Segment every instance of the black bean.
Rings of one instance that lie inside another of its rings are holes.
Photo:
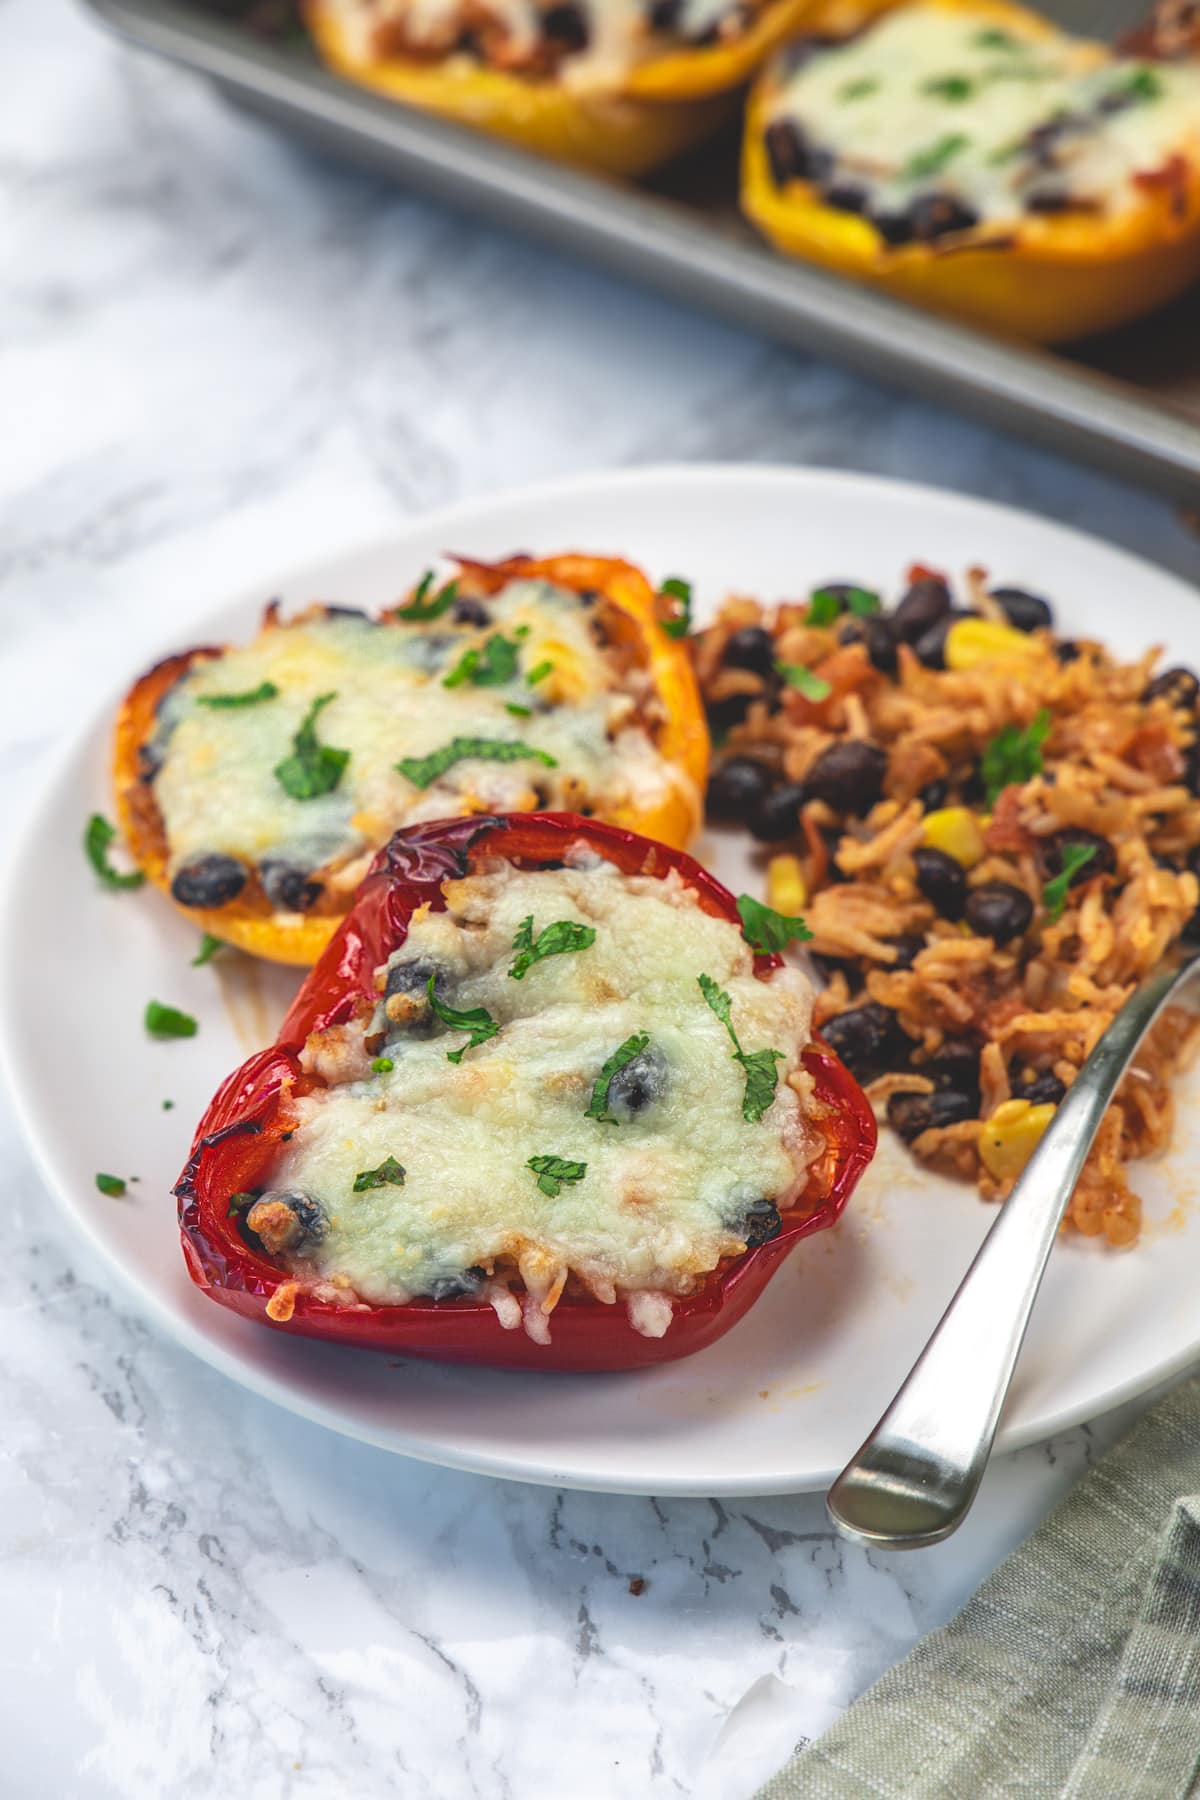
[[[841,37],[828,34],[806,33],[791,39],[778,54],[781,71],[788,75],[794,74],[823,52],[835,47],[841,48],[845,40]]]
[[[673,30],[678,20],[682,5],[682,0],[652,0],[648,13],[649,24],[653,31],[665,33]]]
[[[909,208],[912,235],[919,242],[930,243],[948,235],[972,229],[979,223],[979,212],[949,194],[932,194],[916,199]]]
[[[829,985],[834,976],[840,973],[847,981],[850,991],[853,992],[859,983],[861,975],[860,965],[853,959],[828,956],[816,953],[810,953],[812,963],[821,977],[824,985]]]
[[[932,848],[923,847],[915,850],[913,854],[918,889],[942,917],[956,921],[962,917],[967,900],[967,885],[965,871],[955,858],[942,851]]]
[[[776,186],[781,187],[791,181],[805,179],[809,175],[813,162],[813,151],[804,132],[795,122],[778,118],[768,126],[765,135],[765,146],[773,180]]]
[[[301,1194],[287,1194],[282,1196],[289,1205],[299,1221],[304,1239],[316,1243],[325,1237],[328,1227],[328,1219],[320,1203],[310,1196]]]
[[[832,209],[861,216],[867,211],[870,195],[867,188],[847,178],[834,179],[825,189],[822,194],[823,203]]]
[[[747,820],[751,833],[761,841],[772,842],[782,841],[796,836],[799,830],[799,808],[809,796],[805,786],[798,783],[783,783],[773,789],[754,808]]]
[[[1013,1098],[1028,1100],[1031,1104],[1038,1105],[1048,1103],[1057,1105],[1066,1093],[1066,1086],[1050,1069],[1038,1073],[1026,1083],[1009,1077]]]
[[[1033,905],[1027,894],[1014,884],[1002,881],[991,881],[980,884],[969,893],[965,909],[966,921],[976,935],[992,939],[998,947],[1024,934],[1032,920]]]
[[[417,1036],[428,1036],[433,1030],[437,1020],[429,1004],[427,990],[430,977],[434,976],[434,994],[444,1003],[451,985],[449,971],[432,957],[418,956],[407,961],[394,964],[388,970],[382,1004],[376,1011],[364,1039],[368,1052],[373,1055],[381,1049],[392,1034],[401,1033]]]
[[[589,41],[589,32],[587,18],[582,8],[568,0],[560,0],[541,14],[541,29],[545,38],[568,52],[579,52],[586,48]]]
[[[374,623],[364,609],[333,604],[326,604],[322,609],[326,617],[334,617],[358,619],[374,625]]]
[[[774,775],[765,765],[749,757],[734,756],[716,768],[709,781],[707,793],[707,810],[711,819],[744,823],[751,811],[763,801],[774,784]]]
[[[914,933],[901,935],[888,940],[897,952],[896,960],[886,967],[895,970],[902,970],[911,968],[915,959],[926,946],[923,935]]]
[[[821,1035],[849,1069],[859,1077],[867,1077],[895,1061],[904,1059],[908,1049],[908,1041],[899,1025],[894,1012],[877,1002],[869,1002],[835,1015],[820,1027]]]
[[[949,587],[942,578],[925,575],[915,580],[898,603],[891,616],[894,629],[901,638],[914,644],[932,627],[950,613],[952,601]]]
[[[948,778],[940,778],[929,783],[919,791],[917,797],[925,811],[935,811],[943,809],[947,803],[950,791],[950,784]]]
[[[739,692],[717,700],[706,701],[706,714],[711,731],[715,734],[723,733],[744,721],[753,700],[759,696]]]
[[[834,743],[822,753],[807,774],[805,785],[809,797],[822,800],[838,812],[859,816],[869,811],[880,798],[887,765],[887,753],[879,746],[864,740],[850,739]]]
[[[888,1123],[905,1142],[911,1142],[926,1130],[943,1128],[978,1117],[979,1101],[977,1095],[945,1087],[930,1094],[897,1093],[890,1096],[887,1106]]]
[[[427,994],[429,978],[434,977],[434,993],[443,1003],[449,986],[449,975],[444,965],[429,957],[419,956],[410,960],[392,964],[388,971],[384,993],[385,1000],[398,995]]]
[[[454,622],[461,625],[485,629],[491,622],[491,614],[482,601],[473,597],[465,596],[455,601],[451,615]]]
[[[312,879],[308,871],[281,861],[266,860],[259,867],[260,881],[267,898],[278,911],[307,912],[322,894],[322,883]]]
[[[871,665],[881,672],[890,675],[895,675],[898,658],[898,641],[893,621],[884,615],[874,615],[861,621],[862,635]]]
[[[1082,653],[1077,643],[1072,640],[1059,640],[1054,647],[1054,653],[1058,662],[1063,665],[1067,665],[1080,659]]]
[[[897,212],[872,213],[870,221],[885,243],[892,247],[900,247],[913,241],[915,237],[911,210],[905,209]]]
[[[1107,839],[1082,827],[1065,827],[1043,842],[1041,849],[1042,866],[1049,877],[1055,877],[1063,871],[1063,850],[1068,846],[1091,847],[1094,853],[1087,861],[1076,869],[1068,884],[1072,887],[1099,874],[1113,872],[1116,866],[1115,850]]]
[[[774,671],[774,645],[771,633],[760,627],[744,627],[731,634],[724,648],[722,660],[726,666],[744,669],[766,676]]]
[[[1053,614],[1050,605],[1038,596],[1016,587],[1001,586],[990,590],[990,597],[999,603],[1009,624],[1018,630],[1026,633],[1043,628],[1051,628],[1053,624]]]
[[[782,1229],[782,1218],[776,1206],[765,1198],[747,1204],[735,1220],[730,1222],[730,1228],[743,1238],[748,1248],[755,1248],[779,1236]]]
[[[1185,667],[1172,667],[1153,679],[1144,690],[1142,697],[1146,702],[1159,698],[1167,698],[1172,706],[1190,710],[1195,708],[1200,689],[1200,682],[1194,672]]]
[[[961,609],[954,609],[923,633],[912,646],[919,661],[929,669],[940,670],[945,669],[945,649],[947,636],[954,623],[961,619],[974,616]]]
[[[665,1056],[654,1044],[650,1044],[614,1074],[608,1084],[607,1109],[619,1118],[629,1118],[663,1098],[669,1085],[669,1065]]]
[[[1187,869],[1200,879],[1200,844],[1190,847],[1186,854],[1184,860]]]
[[[217,908],[230,902],[241,892],[248,878],[248,871],[245,865],[233,857],[219,854],[210,854],[181,869],[171,883],[171,897],[180,905],[197,908]]]
[[[437,1302],[441,1302],[476,1296],[487,1280],[486,1272],[482,1267],[472,1266],[454,1275],[434,1277],[429,1284],[428,1297]]]
[[[935,1052],[919,1068],[920,1073],[929,1077],[938,1088],[952,1088],[963,1093],[979,1093],[980,1044],[973,1038],[965,1036],[946,1036]]]

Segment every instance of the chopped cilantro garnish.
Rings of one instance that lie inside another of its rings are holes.
[[[162,1101],[161,1106],[162,1110],[167,1111],[173,1110],[175,1105],[173,1099],[166,1098]]]
[[[448,744],[424,757],[405,757],[394,766],[418,788],[424,789],[460,760],[475,758],[504,762],[533,759],[548,767],[557,767],[556,759],[546,753],[519,740],[503,740],[478,737],[456,737]]]
[[[1110,106],[1114,101],[1129,105],[1147,103],[1161,98],[1164,91],[1162,79],[1157,72],[1148,67],[1143,66],[1136,69],[1107,91],[1102,100],[1102,106],[1106,101]]]
[[[458,583],[456,579],[448,582],[427,601],[426,597],[430,592],[435,578],[433,570],[427,570],[418,584],[410,601],[405,605],[394,609],[393,616],[406,622],[421,623],[432,621],[446,612],[456,597]]]
[[[841,595],[827,588],[815,590],[811,597],[806,623],[818,627],[824,627],[833,623],[841,614],[843,607]]]
[[[373,1073],[382,1074],[391,1072],[394,1068],[394,1059],[384,1056],[378,1056],[372,1060],[370,1066]]]
[[[139,870],[123,873],[111,868],[107,853],[117,834],[115,828],[99,813],[92,815],[88,821],[84,836],[85,853],[93,870],[105,885],[115,890],[132,890],[140,887],[147,877]]]
[[[758,951],[773,953],[782,952],[791,940],[810,941],[813,935],[803,918],[785,915],[747,894],[741,894],[737,900],[737,909],[742,922],[742,934],[746,941]]]
[[[551,1197],[558,1197],[563,1183],[574,1183],[582,1180],[586,1173],[588,1164],[551,1155],[536,1155],[528,1160],[526,1166],[538,1177],[537,1184],[541,1191]]]
[[[951,133],[944,136],[926,149],[913,155],[906,164],[902,172],[905,178],[912,180],[920,180],[939,174],[970,142],[969,137],[961,133]]]
[[[468,1042],[457,1050],[447,1053],[447,1060],[458,1065],[466,1052],[489,1040],[500,1032],[500,1026],[484,1008],[459,1011],[443,1004],[437,997],[435,991],[436,975],[430,975],[427,986],[429,1005],[439,1020],[452,1029],[467,1031],[470,1035]]]
[[[674,616],[662,621],[662,628],[667,635],[676,639],[684,637],[690,631],[693,594],[691,583],[680,577],[669,577],[661,583],[660,594],[675,600],[679,603]]]
[[[1041,748],[1051,730],[1051,717],[1048,709],[1042,708],[1027,727],[1005,726],[986,745],[981,758],[981,768],[987,806],[991,807],[1007,785],[1025,783],[1043,771]]]
[[[881,606],[879,594],[858,586],[852,586],[848,591],[846,597],[847,608],[851,614],[861,617],[871,616],[880,612]]]
[[[538,663],[526,674],[525,681],[528,687],[534,687],[553,672],[554,664],[549,660],[543,660]]]
[[[1096,855],[1097,846],[1093,844],[1066,844],[1061,851],[1062,867],[1060,873],[1046,882],[1043,887],[1042,898],[1051,922],[1057,922],[1064,910],[1068,891],[1076,874]]]
[[[103,1194],[110,1197],[123,1197],[127,1190],[127,1183],[125,1179],[102,1172],[98,1172],[95,1177],[95,1184],[98,1190]]]
[[[596,933],[595,928],[571,921],[557,921],[546,926],[535,940],[533,915],[528,915],[520,922],[511,947],[519,953],[508,972],[512,979],[521,980],[535,963],[554,955],[578,952],[588,948],[595,942]]]
[[[248,707],[270,700],[278,696],[279,689],[275,683],[265,679],[254,689],[237,693],[221,693],[196,696],[197,703],[211,708],[222,709]]]
[[[218,952],[226,947],[225,942],[213,934],[206,932],[202,935],[196,954],[191,960],[191,967],[201,967],[209,963]]]
[[[645,1049],[649,1043],[649,1034],[642,1032],[630,1036],[606,1059],[594,1084],[590,1103],[584,1115],[599,1122],[620,1123],[607,1109],[609,1087],[614,1076]]]
[[[506,703],[505,710],[513,716],[521,718],[529,718],[533,716],[532,708],[516,703]]]
[[[743,1101],[743,1115],[747,1122],[758,1123],[774,1100],[778,1078],[775,1063],[783,1058],[783,1053],[773,1049],[764,1049],[750,1053],[743,1051],[732,1023],[731,1013],[732,999],[706,974],[700,974],[698,982],[707,1005],[724,1026],[734,1047],[733,1058],[741,1064],[746,1077]]]
[[[974,91],[974,84],[970,78],[955,73],[929,79],[922,84],[921,92],[954,103],[960,103],[969,99]]]
[[[196,1036],[198,1029],[198,1024],[195,1018],[173,1007],[151,1000],[145,1008],[144,1027],[150,1035],[162,1038],[183,1038]]]
[[[838,101],[847,102],[869,97],[878,92],[881,84],[877,77],[865,76],[845,83],[837,90],[836,97]]]
[[[1007,51],[1020,50],[1025,48],[1017,38],[1003,29],[993,27],[979,30],[972,35],[971,44],[980,49],[1007,50]]]
[[[833,692],[829,682],[802,665],[776,661],[775,668],[787,683],[812,702],[821,702]]]
[[[307,801],[335,790],[350,758],[350,751],[322,745],[316,737],[316,722],[321,710],[336,698],[336,693],[330,692],[315,699],[293,739],[293,753],[274,768],[275,776],[289,796],[298,801]]]
[[[373,1170],[363,1170],[357,1174],[353,1183],[352,1192],[359,1193],[389,1185],[401,1186],[405,1184],[406,1170],[394,1157],[389,1156]]]
[[[515,676],[517,665],[517,644],[497,633],[490,636],[481,649],[473,648],[466,651],[455,667],[442,681],[444,688],[455,688],[468,681],[474,686],[489,687],[504,685]]]

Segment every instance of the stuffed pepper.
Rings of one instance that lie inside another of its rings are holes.
[[[813,0],[564,0],[538,7],[525,0],[441,0],[419,5],[410,0],[308,0],[304,13],[318,50],[332,69],[391,97],[493,133],[555,159],[628,176],[644,172],[706,135],[731,112],[737,89],[777,43],[801,22]]]
[[[614,559],[566,555],[539,561],[519,556],[497,564],[462,562],[455,577],[440,583],[425,576],[404,604],[376,618],[335,606],[315,606],[286,621],[270,607],[260,636],[245,649],[195,649],[162,662],[134,686],[118,719],[115,754],[115,804],[138,865],[205,931],[273,961],[312,963],[345,913],[375,853],[401,824],[457,814],[567,807],[682,846],[698,824],[708,753],[706,726],[685,650],[658,622],[659,599],[638,569]]]
[[[218,1302],[289,1332],[452,1360],[547,1368],[616,1369],[681,1356],[710,1343],[742,1315],[792,1244],[835,1220],[874,1148],[874,1118],[856,1083],[811,1033],[812,991],[804,975],[758,945],[783,942],[798,924],[731,895],[686,855],[612,827],[563,814],[451,820],[404,829],[380,853],[351,913],[298,994],[274,1047],[254,1057],[226,1081],[202,1122],[177,1191],[184,1248],[191,1277]]]
[[[1122,53],[1064,35],[1035,13],[1002,0],[920,0],[873,22],[844,10],[837,33],[795,43],[781,52],[757,86],[749,111],[743,158],[743,208],[778,247],[917,302],[1002,332],[1050,343],[1106,329],[1157,307],[1200,275],[1200,29],[1194,7],[1168,3]]]

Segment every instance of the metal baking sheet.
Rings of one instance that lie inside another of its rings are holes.
[[[774,253],[739,218],[736,205],[736,133],[727,133],[648,181],[628,185],[578,173],[364,91],[323,71],[304,42],[271,42],[231,20],[173,0],[84,0],[93,12],[129,40],[212,78],[229,98],[321,146],[391,174],[441,200],[476,211],[782,341],[984,418],[992,424],[1155,488],[1194,509],[1200,506],[1200,290],[1194,289],[1170,309],[1063,354],[1033,350],[957,325]],[[1045,10],[1076,29],[1118,32],[1141,9],[1127,0],[1052,0]]]

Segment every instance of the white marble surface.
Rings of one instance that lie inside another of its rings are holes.
[[[727,1505],[554,1494],[408,1464],[335,1438],[252,1399],[148,1329],[61,1225],[6,1111],[0,1111],[11,1276],[0,1291],[0,1553],[6,1559],[0,1620],[5,1796],[405,1796],[633,1796],[744,1800],[761,1777],[960,1602],[1117,1429],[1113,1419],[996,1465],[959,1540],[910,1559],[872,1556],[834,1541],[813,1496]],[[235,583],[441,502],[561,469],[697,457],[785,458],[902,473],[1021,503],[1090,528],[1196,577],[1199,546],[1159,502],[518,244],[283,143],[226,111],[189,78],[129,56],[63,0],[0,0],[0,656],[0,826],[6,846],[42,760],[128,668],[130,640],[168,629],[182,569]],[[69,1056],[69,999],[46,987]]]

